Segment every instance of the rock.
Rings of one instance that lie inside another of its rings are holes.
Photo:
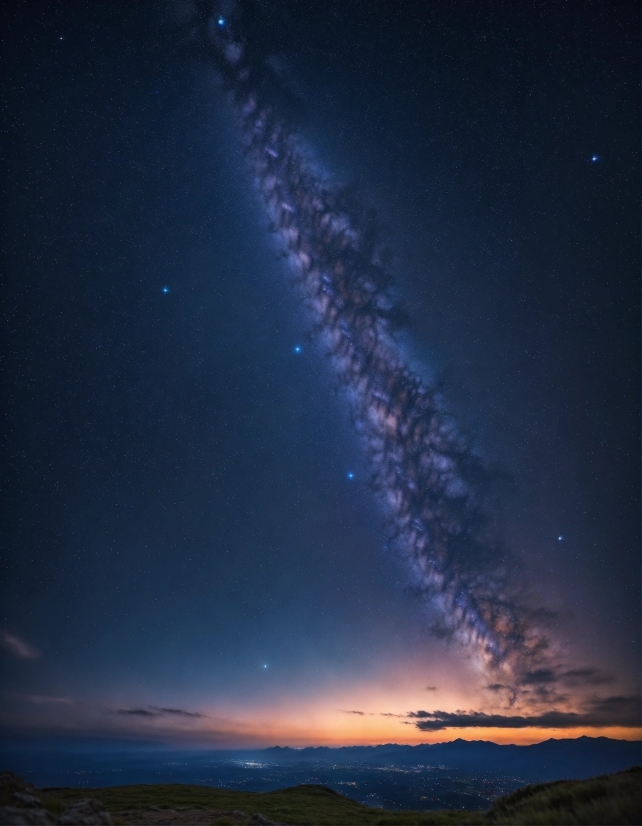
[[[224,815],[230,815],[234,817],[239,818],[245,819],[248,818],[248,814],[242,811],[238,810],[235,810],[231,812],[223,812]]]
[[[0,807],[0,824],[14,824],[18,826],[22,824],[52,824],[56,822],[54,817],[42,807],[42,803],[35,793],[35,789],[32,785],[27,783],[20,777],[9,771],[2,771],[0,775],[0,788],[4,795],[10,794],[11,805]]]
[[[112,822],[110,815],[96,799],[84,799],[72,804],[57,820],[52,814],[42,807],[42,803],[36,794],[36,789],[30,784],[11,772],[0,772],[0,789],[5,794],[10,793],[12,805],[0,807],[0,823],[9,826],[27,826],[43,824],[62,824],[66,826],[110,826]]]
[[[36,795],[36,790],[33,785],[24,781],[24,779],[9,771],[2,771],[0,774],[0,789],[4,794],[13,793],[24,793],[32,795]]]
[[[40,800],[36,795],[23,792],[12,792],[11,799],[15,806],[31,808],[43,808]]]
[[[26,785],[25,781],[10,771],[2,771],[0,774],[0,787],[4,790],[10,790],[23,789]]]
[[[260,813],[257,812],[252,815],[250,819],[250,824],[258,824],[258,826],[280,826],[277,823],[268,819]]]
[[[112,822],[110,815],[104,808],[100,802],[94,799],[83,799],[78,801],[68,808],[60,817],[57,822],[63,826],[99,826],[104,823],[107,826],[111,826]]]
[[[40,808],[6,806],[0,808],[0,823],[9,826],[28,826],[42,824],[54,824],[57,822],[52,815],[44,809]]]

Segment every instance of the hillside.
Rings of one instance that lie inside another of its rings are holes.
[[[640,800],[640,767],[615,774],[579,781],[562,781],[525,787],[509,796],[498,799],[488,812],[443,811],[439,812],[394,812],[366,807],[323,786],[304,785],[263,794],[231,791],[209,787],[177,784],[110,787],[97,789],[49,789],[39,792],[43,803],[51,812],[58,813],[80,798],[93,797],[100,801],[111,814],[115,824],[229,824],[262,823],[262,818],[284,824],[335,826],[342,824],[402,825],[407,824],[601,824],[639,824],[642,820]]]

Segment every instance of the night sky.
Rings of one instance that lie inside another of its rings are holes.
[[[514,743],[585,734],[637,738],[640,733],[639,9],[637,3],[318,2],[258,2],[264,50],[300,104],[299,129],[324,172],[353,185],[377,212],[380,238],[390,250],[400,347],[416,373],[438,386],[452,415],[488,470],[482,505],[495,537],[515,554],[512,574],[546,622],[554,657],[520,677],[525,694],[505,692],[464,646],[437,630],[390,540],[346,397],[295,286],[244,154],[230,99],[208,50],[203,22],[217,6],[176,3],[8,2],[3,7],[3,484],[1,616],[2,730],[11,735],[96,735],[230,746],[437,742],[461,737]]]

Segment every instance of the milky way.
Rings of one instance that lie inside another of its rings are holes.
[[[331,183],[317,168],[306,151],[294,125],[287,89],[268,59],[253,45],[244,25],[240,6],[210,17],[206,30],[212,55],[231,91],[246,152],[273,226],[291,263],[312,315],[314,327],[351,402],[354,423],[363,443],[372,474],[372,485],[381,500],[388,518],[391,548],[402,557],[411,588],[439,619],[440,632],[459,640],[488,671],[502,671],[507,682],[514,684],[545,655],[548,642],[533,613],[524,608],[508,573],[510,556],[490,535],[479,491],[485,467],[450,415],[438,389],[412,371],[394,334],[395,307],[390,295],[391,278],[385,267],[375,215],[354,192]]]

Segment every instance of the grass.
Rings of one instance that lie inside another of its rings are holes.
[[[43,791],[40,796],[45,806],[58,813],[73,801],[86,797],[95,797],[111,812],[115,822],[136,823],[136,818],[154,807],[174,810],[182,808],[224,811],[241,810],[250,814],[260,812],[269,819],[287,824],[330,826],[369,824],[373,826],[452,824],[508,824],[536,826],[543,824],[564,824],[588,826],[595,824],[638,824],[642,822],[640,803],[640,767],[623,772],[582,781],[565,781],[529,786],[497,801],[488,812],[442,811],[389,811],[367,807],[322,786],[304,785],[267,793],[238,792],[209,787],[179,784],[126,786],[95,789],[54,789]]]
[[[113,787],[89,790],[85,789],[63,789],[44,792],[41,798],[48,809],[51,805],[57,809],[83,797],[95,797],[112,813],[135,810],[144,811],[155,805],[162,809],[195,808],[230,811],[241,810],[250,814],[260,812],[268,819],[288,824],[330,826],[340,824],[461,824],[467,813],[457,812],[392,812],[368,807],[354,801],[324,786],[306,785],[265,793],[239,792],[208,787],[178,784]]]
[[[542,824],[568,824],[572,826],[591,826],[595,824],[642,824],[642,795],[640,766],[626,771],[611,775],[598,777],[583,781],[562,781],[525,787],[497,801],[487,815],[487,822],[494,824],[509,824],[535,826]]]

